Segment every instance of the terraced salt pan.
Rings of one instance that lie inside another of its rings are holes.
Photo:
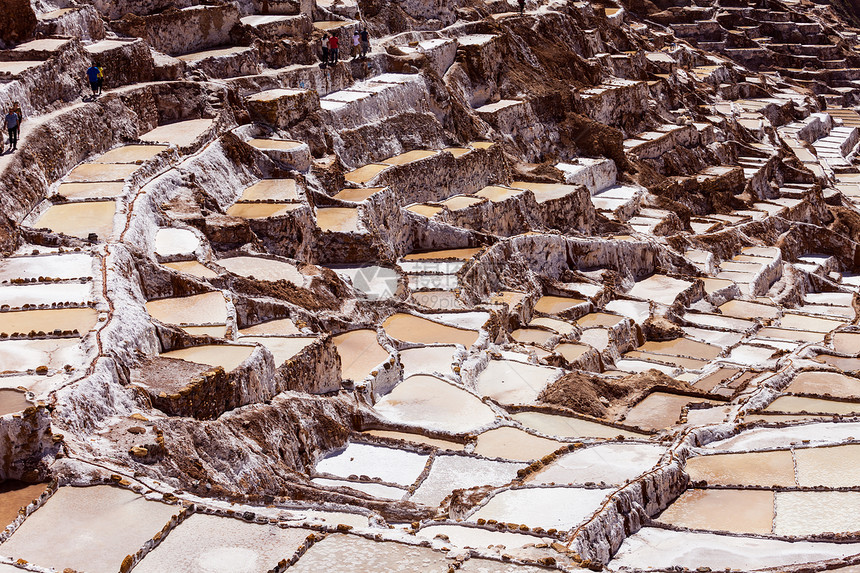
[[[305,283],[305,277],[293,263],[261,257],[238,256],[217,260],[218,264],[230,272],[248,278],[274,282],[280,280],[285,280],[300,286]]]
[[[389,165],[383,164],[368,164],[345,174],[344,179],[349,182],[355,184],[363,184],[368,182],[374,178],[385,169],[389,168]]]
[[[584,484],[589,482],[619,485],[635,478],[653,468],[665,452],[665,448],[648,444],[602,444],[596,446],[580,449],[562,456],[528,478],[528,483],[545,484]]]
[[[80,333],[86,333],[95,326],[99,313],[93,308],[78,308],[18,311],[0,313],[0,333],[28,333],[32,331],[39,332],[51,333],[56,329],[63,331],[72,331],[76,330]]]
[[[529,322],[529,326],[538,326],[551,329],[560,334],[565,335],[571,334],[574,332],[574,328],[572,324],[556,319],[544,317],[538,317],[533,319]]]
[[[431,251],[410,253],[403,257],[403,261],[418,261],[454,259],[455,260],[466,261],[472,258],[482,250],[481,248],[461,248],[459,249],[454,249]]]
[[[845,423],[827,423],[805,424],[782,428],[756,428],[742,432],[736,436],[724,440],[712,442],[706,448],[729,451],[737,451],[772,448],[784,448],[807,439],[811,444],[820,443],[834,443],[860,436],[860,423],[853,422]]]
[[[227,329],[226,325],[208,325],[204,326],[184,326],[180,328],[186,332],[195,336],[210,336],[214,338],[225,338]]]
[[[44,506],[31,515],[0,548],[0,554],[17,559],[24,559],[33,564],[43,567],[52,567],[60,571],[68,568],[95,573],[116,573],[126,555],[133,554],[166,525],[171,516],[179,513],[180,507],[145,500],[142,496],[127,490],[106,486],[89,487],[63,487],[46,502]]]
[[[775,340],[781,340],[802,343],[812,342],[819,343],[823,343],[825,336],[825,332],[812,332],[780,328],[766,327],[758,331],[755,338],[750,340],[762,339]]]
[[[726,359],[727,360],[736,364],[744,365],[752,367],[771,367],[776,360],[772,360],[775,352],[775,347],[755,346],[747,344],[742,344],[733,348]]]
[[[720,347],[697,341],[684,338],[677,338],[677,339],[666,341],[649,341],[640,346],[638,350],[649,352],[677,356],[686,356],[703,360],[712,360],[718,356],[722,350]]]
[[[513,563],[502,563],[485,559],[473,558],[464,563],[459,570],[460,573],[546,573],[545,568],[526,565],[521,565]]]
[[[534,310],[541,313],[553,315],[564,312],[587,301],[583,299],[545,295],[540,298],[535,305]]]
[[[441,202],[444,205],[451,211],[455,211],[463,209],[485,202],[483,198],[462,195],[453,197]]]
[[[547,347],[548,341],[557,335],[553,332],[541,329],[529,328],[522,328],[520,329],[516,329],[511,332],[511,338],[517,342],[529,344],[535,344]]]
[[[507,484],[517,476],[517,470],[524,468],[527,464],[495,461],[460,455],[437,455],[427,477],[409,499],[414,502],[436,507],[455,489],[465,489],[480,486],[501,486]]]
[[[650,370],[657,370],[669,376],[674,374],[678,367],[674,365],[659,364],[651,361],[629,359],[625,359],[616,360],[615,365],[618,371],[629,373],[639,373],[646,372]]]
[[[191,53],[177,56],[177,59],[187,62],[193,62],[202,60],[208,58],[216,58],[236,54],[249,49],[245,47],[229,47],[227,48],[223,48]]]
[[[247,219],[261,219],[279,217],[287,215],[292,212],[303,208],[303,204],[297,203],[235,203],[227,209],[226,213],[228,216]]]
[[[852,305],[853,297],[853,293],[831,292],[825,292],[821,293],[807,293],[804,297],[804,301],[811,304],[826,305],[835,305],[849,307]]]
[[[563,343],[558,345],[554,348],[554,352],[561,355],[566,360],[569,362],[574,362],[583,356],[591,348],[586,345],[567,343]]]
[[[386,482],[407,486],[414,483],[424,468],[427,460],[427,456],[403,450],[350,442],[345,449],[326,458],[319,460],[315,468],[317,473],[326,473],[337,476],[347,477],[351,475],[377,477]]]
[[[825,486],[834,488],[843,487],[856,487],[860,480],[860,445],[854,444],[832,447],[808,448],[794,449],[797,472],[797,481],[800,486],[805,487]]]
[[[536,436],[514,427],[504,426],[483,433],[479,435],[475,446],[474,453],[487,457],[501,458],[520,461],[528,461],[538,459],[557,450],[565,445],[561,442]]]
[[[387,350],[378,343],[376,330],[360,329],[340,334],[332,338],[341,359],[341,372],[342,378],[357,381],[362,381],[374,370],[379,367],[381,363],[388,361],[390,356]]]
[[[672,426],[678,423],[682,409],[689,404],[712,402],[706,399],[657,391],[651,393],[633,407],[627,414],[624,420],[625,424],[634,426],[649,430],[661,430]]]
[[[224,324],[227,319],[227,309],[223,294],[219,290],[206,293],[184,297],[179,297],[155,300],[147,302],[146,307],[152,318],[168,324]]]
[[[335,195],[334,198],[344,201],[357,202],[361,202],[367,199],[373,195],[385,189],[385,187],[377,187],[373,188],[362,188],[354,189],[348,188],[342,190]]]
[[[403,375],[404,379],[416,374],[431,374],[435,373],[448,374],[452,374],[452,366],[454,359],[454,355],[457,350],[456,346],[430,346],[407,349],[400,352],[400,360],[404,370]]]
[[[338,207],[316,208],[316,219],[317,225],[322,231],[331,232],[356,233],[361,231],[359,212],[357,208]]]
[[[195,251],[199,246],[200,242],[196,234],[187,229],[171,228],[164,228],[157,231],[155,241],[155,253],[161,256],[189,255]]]
[[[731,300],[718,307],[722,314],[731,317],[741,319],[757,318],[762,319],[770,319],[777,318],[779,314],[779,310],[773,306],[746,301],[736,300]]]
[[[526,524],[532,528],[539,527],[550,529],[566,530],[575,527],[596,511],[611,490],[558,487],[541,487],[506,490],[498,493],[486,504],[469,517],[469,521],[480,519],[494,519],[501,522]]]
[[[535,402],[541,391],[549,384],[559,378],[562,372],[556,369],[533,365],[511,360],[490,360],[487,366],[480,374],[477,381],[477,390],[480,395],[489,397],[503,404],[529,404]]]
[[[362,433],[374,436],[389,438],[415,443],[429,445],[443,450],[460,451],[464,450],[465,444],[455,442],[446,440],[431,438],[418,434],[397,431],[385,430],[369,430]]]
[[[253,343],[260,344],[265,347],[273,354],[275,365],[279,366],[294,357],[311,344],[319,339],[316,337],[294,337],[262,336],[258,337],[252,336],[242,336],[242,343]]]
[[[448,571],[448,561],[445,554],[427,548],[392,542],[376,542],[358,536],[338,534],[334,534],[313,545],[296,564],[290,567],[291,573],[355,573],[361,571],[384,573],[413,573],[417,571],[432,573],[444,573]]]
[[[708,343],[725,348],[736,345],[745,337],[742,333],[734,332],[728,332],[709,330],[703,328],[693,327],[682,327],[686,338]]]
[[[316,484],[328,487],[348,487],[368,494],[378,498],[396,500],[402,499],[407,493],[405,489],[389,486],[383,484],[359,482],[321,478],[315,478],[311,481]]]
[[[48,277],[54,279],[92,278],[93,272],[93,258],[88,254],[82,253],[58,254],[56,255],[11,257],[0,259],[0,281],[10,281],[14,279],[37,279],[41,277]]]
[[[248,358],[254,350],[254,346],[234,344],[236,345],[205,345],[186,348],[165,352],[160,355],[164,357],[178,359],[214,367],[221,366],[228,372],[233,370]]]
[[[685,567],[691,569],[706,566],[713,570],[736,569],[747,571],[771,567],[778,567],[849,556],[860,552],[860,544],[846,544],[784,541],[749,537],[738,537],[705,533],[679,532],[650,527],[646,527],[625,540],[608,567],[610,571],[620,571],[626,568],[639,569],[658,569],[663,570],[674,567]]]
[[[409,425],[445,430],[454,433],[469,432],[490,424],[496,419],[492,410],[479,399],[466,391],[436,377],[425,375],[415,375],[406,379],[375,404],[374,408],[383,417],[389,420]]]
[[[386,333],[393,338],[405,342],[428,344],[440,343],[461,344],[468,348],[478,340],[478,331],[453,327],[410,314],[398,313],[387,318],[383,323],[383,327]]]
[[[833,334],[832,339],[832,343],[835,350],[840,353],[856,356],[860,353],[860,333],[850,332],[838,332]]]
[[[138,165],[130,164],[89,163],[85,163],[78,166],[70,172],[64,181],[68,183],[120,182],[124,181],[140,168]]]
[[[391,157],[382,161],[382,163],[393,165],[405,165],[412,162],[428,158],[437,155],[440,151],[426,150],[414,150],[395,156]]]
[[[95,183],[61,183],[57,189],[57,194],[68,199],[113,199],[119,197],[123,194],[125,187],[125,182],[99,182]]]
[[[94,163],[117,164],[133,164],[145,162],[154,157],[161,152],[167,149],[167,146],[153,145],[127,145],[107,152],[95,160]]]
[[[798,311],[805,313],[839,319],[843,319],[850,322],[854,320],[856,314],[853,308],[849,306],[830,306],[809,304],[805,304],[797,307]]]
[[[550,436],[556,436],[564,438],[614,438],[620,436],[627,438],[645,437],[645,434],[641,434],[590,421],[577,418],[539,412],[520,412],[511,415],[511,418],[534,430]]]
[[[282,336],[288,336],[301,334],[301,332],[290,318],[283,318],[269,321],[246,327],[239,330],[239,336],[265,336],[269,335]]]
[[[857,532],[858,528],[857,516],[860,511],[860,492],[814,491],[776,492],[774,531],[776,535],[794,535],[798,536],[819,535],[826,532],[841,533]]]
[[[823,395],[828,394],[835,397],[849,397],[860,396],[860,380],[840,373],[821,371],[805,371],[798,374],[785,390],[787,392]]]
[[[763,410],[767,412],[803,413],[801,412],[828,414],[839,414],[844,415],[860,413],[860,403],[829,400],[797,396],[781,396],[775,400]]]
[[[692,285],[692,282],[676,279],[663,275],[655,274],[635,284],[627,294],[635,297],[668,305],[673,304],[678,295]]]
[[[66,365],[77,366],[83,362],[84,354],[79,345],[80,339],[76,338],[67,338],[63,339],[25,340],[12,340],[0,341],[0,372],[22,372],[38,368],[40,366],[46,366],[51,370],[61,369]]]
[[[92,282],[75,282],[73,283],[35,284],[21,285],[0,285],[0,305],[6,304],[13,308],[19,308],[26,304],[35,305],[42,305],[62,302],[83,303],[92,300]]]
[[[579,338],[580,342],[588,345],[600,351],[602,351],[608,348],[610,340],[609,331],[605,329],[588,329],[581,334]]]
[[[16,389],[0,389],[0,417],[8,414],[20,412],[33,405],[32,403],[25,398],[25,393]]]
[[[0,75],[8,74],[14,77],[22,73],[27,70],[38,67],[44,63],[43,61],[9,61],[0,63]]]
[[[685,313],[683,317],[686,320],[694,324],[705,327],[710,327],[723,328],[740,332],[745,331],[751,328],[756,324],[753,321],[713,314],[695,313]]]
[[[195,119],[163,125],[139,137],[141,141],[158,143],[171,144],[180,147],[185,147],[191,144],[208,129],[213,125],[213,119]]]
[[[197,513],[192,515],[177,527],[135,567],[135,571],[145,573],[161,573],[167,571],[178,573],[254,573],[274,568],[281,560],[292,555],[312,531],[296,528],[281,528],[269,525],[251,524],[240,520]]]
[[[365,266],[339,267],[332,268],[338,275],[348,277],[355,289],[372,300],[378,300],[391,298],[397,290],[401,276],[392,268],[373,265]]]
[[[662,523],[684,528],[739,533],[770,534],[773,528],[774,502],[774,492],[766,490],[690,489],[685,492],[658,516],[657,520]]]
[[[540,542],[540,538],[533,536],[507,532],[494,531],[481,528],[456,525],[431,525],[420,530],[417,535],[429,539],[433,539],[437,536],[445,536],[453,546],[478,549],[483,549],[491,546],[502,545],[509,549],[513,549]],[[491,571],[496,573],[500,570],[494,567]],[[519,572],[521,568],[517,567],[515,571]]]
[[[831,320],[813,317],[792,313],[785,313],[780,322],[780,326],[784,328],[790,328],[818,332],[828,332],[845,324],[843,321]]]
[[[794,465],[791,452],[787,450],[764,452],[719,454],[689,458],[686,462],[686,470],[692,482],[704,480],[710,485],[759,486],[795,487]]]
[[[615,299],[606,304],[605,309],[611,312],[630,318],[636,322],[641,323],[650,316],[650,302]]]
[[[27,484],[13,480],[6,480],[0,487],[0,524],[4,527],[14,521],[19,516],[18,510],[28,505],[34,500],[38,498],[47,488],[47,483]],[[20,569],[15,569],[15,573],[20,573]],[[4,571],[0,568],[0,572]]]
[[[87,239],[91,233],[95,233],[101,241],[110,237],[113,230],[113,222],[116,209],[115,201],[90,201],[59,204],[52,205],[33,225],[34,228],[46,228],[53,232],[83,239]]]
[[[575,321],[578,326],[584,329],[588,328],[599,327],[611,328],[624,320],[623,316],[614,315],[600,312],[590,313],[580,318]]]
[[[422,204],[415,204],[407,207],[406,206],[406,210],[417,214],[427,218],[432,218],[443,210],[441,207],[435,207],[430,205]]]
[[[166,267],[201,278],[214,278],[218,276],[218,274],[197,261],[178,261],[180,262],[164,263]]]

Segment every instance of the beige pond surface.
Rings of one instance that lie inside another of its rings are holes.
[[[583,299],[547,295],[540,298],[535,305],[534,310],[541,313],[548,314],[559,314],[587,301]]]
[[[465,261],[470,259],[482,250],[481,248],[462,248],[460,249],[454,249],[422,252],[410,253],[402,258],[406,261],[429,260],[441,260],[452,259]]]
[[[576,320],[576,324],[582,328],[603,327],[609,328],[614,326],[624,320],[625,317],[606,313],[596,312],[598,313],[590,313]]]
[[[369,164],[349,172],[344,175],[345,180],[354,184],[362,184],[366,183],[375,177],[380,173],[389,167],[389,165],[381,164]]]
[[[208,325],[204,326],[187,326],[179,327],[184,331],[195,336],[210,336],[214,338],[225,338],[227,329],[225,325]]]
[[[776,492],[774,533],[778,535],[796,535],[801,536],[822,534],[826,532],[841,533],[857,532],[860,528],[857,517],[860,512],[860,492],[826,491],[792,491],[792,492]]]
[[[404,165],[416,161],[437,155],[440,151],[424,150],[414,150],[383,160],[381,163],[392,165]]]
[[[554,331],[564,335],[573,333],[574,329],[573,325],[567,322],[561,320],[545,317],[539,317],[533,319],[529,322],[529,326],[540,326],[554,330]],[[520,293],[512,293],[518,295],[521,300],[525,296]]]
[[[654,467],[666,451],[664,447],[650,444],[624,443],[606,443],[579,449],[560,456],[555,460],[527,478],[525,482],[537,484],[586,484],[590,482],[620,485],[641,475]]]
[[[496,419],[493,411],[478,398],[466,391],[436,377],[425,375],[415,375],[406,379],[375,404],[374,408],[383,417],[394,422],[457,433],[469,432],[492,423]]]
[[[160,126],[138,138],[142,141],[171,144],[181,147],[189,146],[213,124],[213,119],[194,119]]]
[[[58,186],[57,190],[57,194],[68,199],[112,199],[120,196],[123,194],[125,183],[121,182],[72,183],[63,183]]]
[[[96,233],[101,241],[111,236],[116,206],[114,201],[97,201],[95,202],[81,202],[52,205],[39,219],[32,227],[37,228],[47,228],[54,232],[85,239],[92,233]]]
[[[563,343],[558,345],[554,348],[554,352],[560,354],[563,358],[569,362],[574,362],[584,355],[590,348],[589,346],[580,344],[568,343]]]
[[[523,194],[525,190],[517,189],[512,189],[504,187],[494,186],[488,186],[475,193],[475,196],[487,199],[493,202],[501,202],[518,196]]]
[[[487,366],[478,377],[477,390],[482,396],[486,396],[505,404],[531,404],[548,384],[559,377],[560,371],[553,369],[511,360],[490,360]]]
[[[206,345],[180,349],[167,352],[160,354],[164,357],[178,359],[214,367],[221,366],[228,372],[236,368],[249,357],[254,350],[254,346],[237,345]]]
[[[423,444],[447,450],[456,451],[461,451],[465,448],[465,444],[439,439],[430,438],[423,435],[396,431],[384,430],[370,430],[361,433],[375,436],[396,439],[416,443]]]
[[[794,450],[797,469],[797,482],[802,487],[808,487],[823,486],[835,488],[840,487],[856,487],[860,482],[860,445],[852,444],[834,447],[806,448]]]
[[[17,518],[19,509],[28,505],[42,494],[47,489],[47,484],[43,483],[37,484],[28,484],[13,480],[5,480],[0,487],[0,526],[5,527]]]
[[[531,328],[522,328],[512,331],[511,336],[515,341],[523,343],[534,344],[546,346],[549,340],[557,335],[553,332],[546,330]]]
[[[775,400],[763,410],[767,412],[801,413],[804,412],[815,414],[836,414],[845,415],[849,414],[860,413],[860,403],[854,402],[846,402],[796,396],[781,396]]]
[[[817,332],[828,332],[846,323],[842,321],[826,319],[791,313],[785,313],[780,322],[780,327]]]
[[[0,313],[0,332],[9,334],[16,333],[28,333],[32,331],[50,333],[56,329],[64,331],[71,330],[77,330],[81,333],[85,333],[92,329],[97,320],[98,312],[91,308],[73,308],[67,309],[33,310]]]
[[[657,521],[678,527],[738,533],[771,534],[773,526],[774,504],[774,492],[768,491],[717,489],[692,489],[686,491],[659,516]]]
[[[415,204],[407,207],[406,206],[406,210],[415,213],[424,217],[431,218],[442,211],[443,208],[425,204]]]
[[[478,436],[474,452],[485,457],[494,457],[520,461],[528,461],[540,458],[557,450],[565,444],[557,441],[536,436],[514,427],[500,427],[483,433]]]
[[[646,435],[621,429],[591,421],[578,418],[540,412],[521,412],[511,415],[512,418],[527,427],[547,435],[569,438],[614,438],[620,436],[628,438],[645,437]]]
[[[235,203],[227,209],[226,214],[229,216],[247,219],[262,219],[283,216],[302,208],[304,204],[298,203]]]
[[[685,338],[679,338],[674,340],[664,341],[648,341],[637,349],[637,350],[655,353],[678,356],[685,356],[703,360],[712,360],[718,356],[722,350],[720,347],[697,341]]]
[[[225,324],[227,319],[227,307],[223,295],[219,290],[206,293],[184,297],[177,297],[150,301],[146,303],[147,310],[152,318],[167,324]]]
[[[269,335],[280,335],[285,336],[301,334],[301,332],[292,320],[287,318],[270,321],[247,327],[239,330],[240,336]]]
[[[333,196],[336,199],[353,202],[361,202],[367,199],[373,195],[385,189],[385,187],[377,187],[373,188],[343,189]]]
[[[377,542],[353,535],[334,534],[313,545],[296,564],[290,567],[290,573],[354,573],[363,572],[386,573],[415,573],[419,571],[430,573],[447,573],[449,561],[444,553],[434,551],[428,548],[407,545],[394,542]]]
[[[244,343],[255,343],[260,344],[268,349],[273,355],[276,368],[295,356],[316,341],[318,337],[289,337],[267,336],[259,337],[247,336],[243,336],[241,342]]]
[[[625,424],[643,428],[647,430],[661,430],[672,426],[678,423],[682,409],[687,405],[693,403],[708,403],[706,399],[657,391],[648,395],[631,409],[624,420]]]
[[[685,281],[662,275],[655,274],[635,284],[628,293],[629,295],[648,300],[668,305],[671,305],[679,294],[691,286],[692,282]]]
[[[305,277],[293,263],[261,257],[238,256],[218,260],[217,263],[231,273],[249,278],[272,282],[280,280],[285,280],[300,286],[305,283]]]
[[[19,340],[0,341],[0,372],[21,372],[44,365],[53,370],[62,368],[67,364],[78,365],[83,359],[79,338],[65,338],[61,339]]]
[[[462,209],[470,207],[477,204],[485,202],[483,198],[461,195],[459,196],[452,197],[442,202],[442,204],[452,211],[456,211]]]
[[[529,544],[534,544],[540,540],[535,536],[506,532],[501,532],[484,529],[480,527],[470,527],[459,525],[431,525],[420,530],[417,534],[430,540],[438,536],[444,536],[454,545],[460,547],[470,547],[476,549],[483,549],[490,546],[503,545],[507,548],[517,548]],[[493,563],[493,568],[486,571],[496,573],[503,564],[499,563]],[[519,572],[521,568],[515,567],[513,571]],[[542,573],[547,570],[540,569]],[[463,571],[462,566],[458,571]],[[472,563],[473,559],[468,562]]]
[[[94,161],[94,163],[118,164],[135,163],[144,162],[154,157],[159,153],[167,149],[167,146],[153,145],[128,145],[110,151],[104,154]]]
[[[172,516],[179,513],[180,507],[145,500],[142,496],[127,490],[106,486],[89,487],[63,487],[23,523],[19,529],[0,548],[0,554],[17,559],[21,558],[41,567],[52,567],[60,571],[69,568],[92,573],[116,573],[126,555],[133,554],[165,526]]]
[[[386,319],[383,323],[383,327],[386,333],[393,338],[405,342],[431,344],[438,343],[461,344],[468,348],[477,341],[479,335],[478,331],[458,328],[442,324],[414,315],[402,313],[397,313]]]
[[[779,311],[776,307],[747,301],[735,300],[731,300],[720,306],[719,309],[723,315],[735,318],[744,319],[756,318],[765,319],[772,319],[778,317]]]
[[[648,352],[632,351],[624,354],[623,358],[628,359],[643,360],[649,362],[657,362],[674,365],[680,367],[690,370],[697,370],[702,368],[709,363],[706,361],[687,358],[670,355],[652,353]]]
[[[457,350],[457,346],[427,346],[407,349],[400,352],[400,360],[404,370],[403,375],[404,379],[415,374],[430,374],[436,372],[444,374],[451,374],[454,360],[454,354]]]
[[[376,330],[362,329],[340,334],[332,338],[341,359],[341,374],[343,378],[358,381],[364,380],[370,373],[390,358],[389,352],[378,343]]]
[[[262,200],[285,201],[297,201],[299,198],[295,179],[264,179],[247,188],[243,191],[239,201],[258,201]]]
[[[359,210],[356,208],[332,207],[316,209],[316,219],[317,225],[322,231],[332,232],[355,233],[360,231],[359,226]]]
[[[64,180],[69,183],[102,182],[119,182],[123,181],[134,173],[140,167],[137,165],[96,163],[84,163],[75,168]]]
[[[5,61],[0,63],[0,74],[7,74],[15,76],[25,71],[39,66],[46,62],[40,61]]]
[[[689,458],[686,462],[686,470],[692,481],[706,480],[710,485],[761,486],[796,487],[793,461],[791,451],[782,451],[720,454]]]
[[[835,350],[839,353],[856,356],[860,351],[860,333],[838,332],[833,334],[832,339],[832,343]]]
[[[0,417],[8,414],[20,412],[33,405],[33,404],[25,399],[25,393],[15,389],[0,389]]]
[[[819,371],[805,371],[798,374],[785,390],[786,392],[821,395],[828,394],[835,397],[851,397],[860,396],[860,380],[840,373]]]
[[[163,263],[164,266],[178,271],[202,278],[214,278],[218,276],[216,272],[203,265],[197,261],[183,261],[179,262]]]
[[[485,505],[469,517],[469,521],[475,521],[480,518],[497,520],[501,522],[526,524],[531,527],[553,528],[563,530],[573,528],[597,510],[611,490],[557,487],[550,488],[529,488],[505,490],[497,494]]]

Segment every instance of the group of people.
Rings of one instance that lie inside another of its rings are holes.
[[[8,111],[4,118],[4,122],[9,138],[10,151],[16,151],[20,132],[20,127],[23,120],[23,113],[18,102],[14,102]],[[0,136],[0,153],[5,153],[4,144]]]
[[[339,39],[337,35],[333,34],[324,34],[321,41],[321,66],[334,65],[338,63],[339,59]],[[365,27],[361,30],[355,29],[353,33],[350,55],[354,59],[360,58],[365,59],[370,50],[369,33]]]

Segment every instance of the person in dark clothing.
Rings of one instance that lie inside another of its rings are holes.
[[[101,95],[103,87],[104,81],[104,70],[103,66],[99,64],[100,65],[96,65],[98,72],[98,95]]]
[[[369,34],[365,27],[360,33],[361,51],[361,55],[362,59],[366,58],[366,57],[370,50]]]
[[[332,34],[329,38],[329,60],[332,65],[338,64],[338,50],[339,40],[337,35]]]
[[[11,151],[16,151],[20,126],[20,117],[11,107],[5,117],[5,122],[8,132]]]
[[[94,63],[86,72],[86,74],[92,90],[93,96],[97,96],[99,92],[99,78],[100,72],[98,67]]]
[[[526,1],[524,0],[518,0],[520,16],[521,15],[525,14],[524,13]]]
[[[321,65],[323,68],[327,65],[329,58],[329,39],[327,34],[324,34],[321,41],[322,55],[321,61],[322,61]]]

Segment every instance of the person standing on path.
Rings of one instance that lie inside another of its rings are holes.
[[[87,69],[86,74],[94,97],[98,95],[99,87],[99,68],[94,64],[89,68]]]
[[[13,108],[10,108],[5,118],[6,127],[9,135],[10,151],[14,151],[17,150],[17,145],[20,126],[20,118]]]
[[[104,81],[104,69],[101,64],[97,64],[96,67],[98,71],[98,95],[101,95],[103,87]]]
[[[523,15],[524,13],[526,1],[524,0],[518,0],[519,10],[520,15]]]
[[[353,59],[357,59],[359,55],[360,51],[360,33],[357,27],[353,32],[352,41],[351,54],[350,54]]]
[[[325,68],[328,62],[329,58],[329,39],[327,34],[323,34],[321,42],[322,56],[321,61],[322,59],[321,67]]]
[[[329,38],[329,56],[331,65],[336,65],[338,62],[338,52],[339,40],[336,34],[332,34]]]
[[[365,59],[370,50],[369,34],[365,26],[362,30],[360,34],[361,48],[361,55],[362,59]]]

